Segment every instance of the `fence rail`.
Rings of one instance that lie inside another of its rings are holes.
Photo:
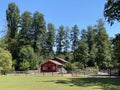
[[[88,71],[84,71],[74,72],[66,73],[52,72],[40,72],[40,70],[31,70],[29,71],[12,71],[8,72],[8,74],[13,75],[33,75],[46,76],[71,76],[75,77],[80,76],[89,77],[93,77],[104,76],[108,76],[106,77],[111,76],[109,77],[114,76],[118,76],[118,74],[113,75],[111,74],[101,74],[97,72]]]

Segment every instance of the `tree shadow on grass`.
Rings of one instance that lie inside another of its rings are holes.
[[[55,83],[60,84],[68,84],[70,86],[80,86],[84,87],[91,86],[102,86],[102,87],[106,85],[108,86],[111,85],[120,86],[120,78],[69,78],[66,80],[59,80],[55,81]]]

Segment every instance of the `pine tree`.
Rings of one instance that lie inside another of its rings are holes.
[[[48,56],[52,56],[49,54],[54,54],[53,47],[54,47],[55,39],[55,27],[52,23],[48,23],[47,30],[48,30],[47,35],[47,47],[48,51],[47,49]]]
[[[87,67],[88,57],[89,53],[88,55],[88,46],[86,42],[87,41],[81,40],[80,39],[78,47],[75,51],[75,58],[77,62],[81,63],[84,67],[85,69]]]
[[[78,40],[79,34],[79,30],[77,25],[74,25],[71,31],[71,43],[72,43],[71,47],[74,59],[75,61],[75,54],[74,56],[75,51],[78,47],[78,43],[79,39]]]
[[[68,51],[69,53],[70,43],[70,31],[69,27],[66,27],[65,29],[65,33],[64,44],[63,42],[64,46],[64,54],[67,55]]]
[[[81,40],[85,41],[86,43],[88,38],[87,37],[87,32],[84,28],[81,32]]]
[[[110,66],[111,58],[110,48],[110,44],[108,36],[106,32],[106,30],[104,26],[104,24],[101,18],[100,20],[99,18],[98,23],[96,27],[97,33],[96,41],[97,53],[96,59],[97,65],[101,68],[105,68]]]
[[[113,38],[112,42],[113,54],[113,59],[112,57],[113,60],[112,61],[114,65],[114,67],[119,67],[120,65],[120,34],[118,34],[114,37],[116,38]]]
[[[71,36],[72,48],[73,53],[77,47],[78,43],[79,30],[77,25],[74,25],[73,29],[72,27]]]
[[[43,48],[44,46],[45,39],[46,37],[45,38],[46,30],[45,22],[43,14],[40,13],[36,11],[33,15],[33,22],[32,20],[33,24],[32,22],[32,28],[30,33],[31,35],[31,39],[32,45],[34,49],[34,51],[37,52],[35,53],[40,52],[40,48]]]
[[[96,51],[97,53],[96,43],[95,38],[96,40],[96,33],[95,29],[91,26],[88,26],[87,31],[87,40],[88,46],[89,52],[88,50],[89,54],[88,66],[95,66],[96,64],[95,60],[96,58]]]
[[[56,39],[57,49],[56,53],[58,54],[62,54],[63,53],[62,49],[63,50],[64,41],[65,37],[65,33],[64,26],[60,26],[57,33]]]
[[[32,22],[32,17],[30,12],[26,11],[22,14],[20,21],[21,30],[19,31],[19,35],[17,36],[19,36],[18,40],[19,38],[18,43],[19,41],[19,46],[23,47],[21,46],[25,45],[30,45],[30,38],[29,34],[31,29],[33,28],[31,28]]]

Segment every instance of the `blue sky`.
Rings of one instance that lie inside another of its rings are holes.
[[[13,2],[14,2],[18,5],[21,14],[25,11],[30,11],[31,13],[35,13],[33,12],[38,11],[44,14],[44,16],[46,23],[48,23],[50,22],[54,24],[57,29],[60,25],[69,26],[71,29],[76,23],[81,31],[81,29],[86,29],[88,25],[92,25],[93,26],[98,23],[96,21],[100,18],[102,18],[104,21],[103,11],[104,9],[104,5],[106,0],[0,0],[0,30],[4,30],[5,28],[6,20],[5,22],[6,15],[5,13],[8,6],[8,3]],[[120,33],[120,23],[117,23],[117,22],[111,27],[105,20],[105,25],[107,32],[108,33],[110,37],[114,37],[115,34]]]

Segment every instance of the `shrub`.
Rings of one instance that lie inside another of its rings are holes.
[[[0,49],[0,70],[2,75],[5,75],[7,71],[11,70],[12,68],[12,56],[10,52],[1,48]]]
[[[74,71],[78,70],[77,69],[75,65],[68,62],[64,67],[68,72]]]

